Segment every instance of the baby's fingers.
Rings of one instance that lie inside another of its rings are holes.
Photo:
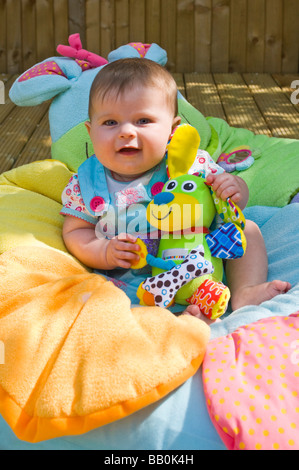
[[[123,260],[124,259],[120,259],[119,261],[118,259],[118,263],[117,266],[121,268],[128,269],[130,269],[132,264],[131,262]]]
[[[208,176],[207,174],[206,181],[208,185],[213,185],[214,181],[215,181],[216,175],[210,174]]]
[[[115,249],[120,251],[129,252],[133,252],[138,251],[140,250],[140,246],[131,242],[127,241],[122,241],[118,240],[115,246]]]
[[[223,185],[225,186],[220,186],[216,192],[216,195],[222,199],[223,200],[227,200],[225,199],[230,198],[236,201],[240,199],[241,195],[238,189],[234,186],[227,186]]]
[[[236,192],[236,193],[230,196],[230,198],[234,203],[238,203],[241,199],[241,197],[242,197],[240,192]]]
[[[120,241],[128,242],[133,243],[135,243],[137,241],[137,237],[134,236],[128,233],[120,233],[116,238]]]
[[[131,251],[118,251],[117,254],[118,264],[120,267],[127,268],[127,269],[130,268],[133,262],[135,263],[139,261],[139,255],[136,254]]]

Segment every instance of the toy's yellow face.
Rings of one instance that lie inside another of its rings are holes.
[[[162,192],[156,195],[153,201],[148,205],[147,212],[147,218],[151,225],[165,232],[172,232],[184,230],[194,227],[200,227],[202,226],[209,227],[215,215],[215,206],[209,189],[205,184],[204,179],[200,177],[191,175],[183,175],[168,181],[164,186]]]

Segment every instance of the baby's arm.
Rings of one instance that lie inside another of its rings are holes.
[[[140,251],[139,245],[135,244],[136,238],[129,234],[121,234],[110,240],[104,238],[98,239],[95,234],[95,226],[82,219],[70,216],[66,216],[64,221],[63,230],[63,239],[68,250],[78,259],[87,266],[94,269],[110,270],[119,267],[130,269],[132,261],[138,261],[139,256],[132,251]]]
[[[209,174],[206,179],[207,183],[211,185],[217,196],[224,200],[228,197],[239,206],[241,210],[245,208],[247,204],[249,196],[249,191],[247,185],[243,179],[236,175],[233,175],[229,173],[224,172],[216,175]]]

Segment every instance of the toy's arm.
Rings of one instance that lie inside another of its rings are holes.
[[[246,239],[244,235],[243,230],[234,223],[229,222],[224,224],[217,229],[210,233],[205,236],[206,240],[212,255],[217,258],[228,259],[239,258],[243,256],[245,252],[246,248]]]
[[[150,266],[159,268],[163,270],[167,271],[171,269],[176,266],[176,263],[174,261],[170,260],[164,260],[161,258],[154,257],[153,255],[149,254],[146,256],[146,260],[147,262]]]
[[[69,89],[80,76],[85,69],[96,67],[103,66],[108,62],[104,58],[83,49],[80,39],[79,34],[75,33],[69,37],[69,46],[58,45],[57,51],[68,56],[66,57],[59,57],[55,56],[47,59],[33,66],[24,73],[15,81],[10,90],[9,95],[11,100],[16,104],[20,106],[35,106],[60,94]],[[84,63],[84,67],[79,65],[80,61]],[[79,60],[78,61],[70,59],[69,57]]]
[[[52,57],[30,68],[15,81],[9,92],[10,99],[18,106],[36,106],[47,100],[52,98],[57,95],[64,92],[72,86],[72,82],[68,77],[72,79],[77,78],[82,72],[80,66],[73,60],[66,58]]]
[[[142,268],[148,264],[148,265],[162,269],[167,271],[176,265],[171,259],[167,261],[157,257],[156,256],[158,244],[150,243],[153,239],[148,241],[138,238],[136,242],[140,247],[140,251],[134,253],[139,254],[139,261],[130,267],[133,269],[138,269]],[[149,253],[149,249],[151,249],[152,253]]]

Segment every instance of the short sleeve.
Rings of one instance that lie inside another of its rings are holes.
[[[215,163],[209,154],[209,153],[204,150],[199,149],[197,153],[196,158],[192,166],[189,170],[188,174],[195,174],[202,175],[205,179],[209,174],[213,174],[215,175],[220,174],[224,172],[224,171],[225,170]]]
[[[76,217],[84,220],[94,225],[96,225],[98,221],[98,217],[93,216],[87,209],[82,198],[81,191],[77,174],[74,174],[69,181],[69,182],[63,191],[61,196],[63,207],[60,213],[63,215],[68,215]]]

